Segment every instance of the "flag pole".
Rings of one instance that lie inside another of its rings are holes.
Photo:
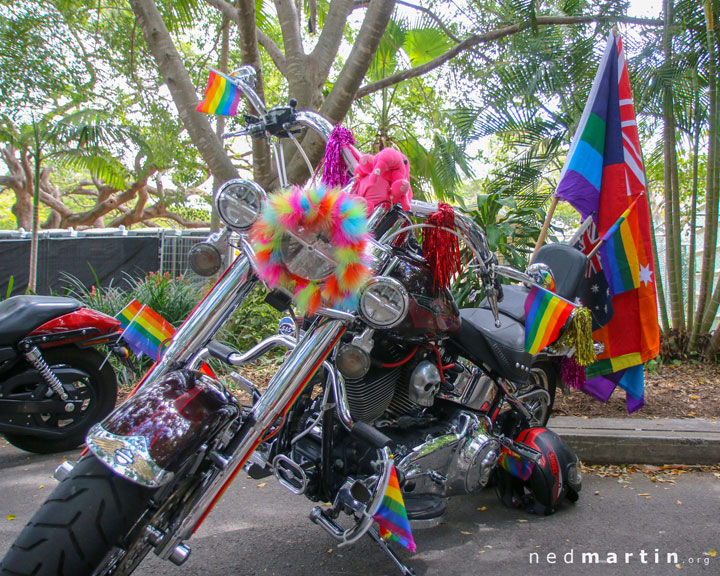
[[[554,195],[539,236],[533,251],[530,261],[531,263],[533,261],[539,249],[544,243],[550,224],[552,218],[554,214],[559,198]]]

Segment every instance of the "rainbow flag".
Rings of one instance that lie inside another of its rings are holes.
[[[157,362],[159,349],[165,341],[171,338],[175,331],[174,327],[152,309],[134,299],[116,316],[124,330],[122,337],[136,354],[146,354]]]
[[[226,76],[221,73],[211,69],[205,93],[204,98],[198,105],[195,110],[209,114],[232,116],[236,115],[238,106],[242,92],[233,82],[231,78]]]
[[[411,530],[397,476],[396,471],[393,465],[387,488],[380,506],[373,517],[378,523],[380,527],[380,535],[385,539],[393,539],[401,544],[412,552],[416,552],[416,545],[412,536]]]
[[[613,242],[600,250],[602,266],[591,262],[593,274],[601,268],[602,281],[589,277],[583,303],[593,313],[593,339],[604,344],[604,350],[597,362],[586,369],[587,379],[583,391],[603,401],[610,397],[617,385],[625,390],[628,411],[632,412],[644,405],[643,363],[657,356],[660,345],[653,261],[652,236],[643,162],[627,65],[621,36],[611,32],[555,194],[572,204],[585,219],[591,215],[599,238],[613,236]],[[622,221],[615,232],[610,232],[620,217]]]
[[[575,310],[575,305],[545,289],[535,285],[531,289],[526,300],[524,309],[526,314],[525,331],[525,348],[531,354],[536,354],[557,339],[560,331],[570,315]]]
[[[638,235],[636,218],[630,219],[631,212],[637,202],[637,198],[622,214],[615,224],[609,229],[602,239],[605,244],[602,254],[603,268],[606,272],[612,294],[619,294],[640,287],[640,268],[638,258],[637,239]]]
[[[531,476],[534,468],[534,464],[532,461],[525,459],[514,453],[507,448],[503,446],[498,461],[498,465],[512,475],[526,482]]]

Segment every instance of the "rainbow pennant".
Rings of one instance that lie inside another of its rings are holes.
[[[378,523],[380,527],[380,534],[382,538],[386,539],[390,538],[398,542],[412,552],[416,552],[416,545],[412,536],[411,530],[397,476],[396,471],[394,466],[392,466],[389,482],[381,503],[377,511],[373,517]]]
[[[210,68],[210,73],[203,101],[197,106],[195,110],[209,114],[232,116],[236,115],[238,106],[242,92],[232,81],[230,78]]]
[[[607,274],[612,294],[619,294],[640,287],[640,270],[636,238],[639,236],[636,218],[629,218],[630,214],[638,200],[636,199],[623,213],[602,238],[605,243],[604,252],[602,256],[603,268]]]
[[[116,316],[124,329],[123,338],[136,354],[145,354],[157,361],[160,348],[165,341],[171,338],[176,330],[165,319],[150,308],[134,299]]]
[[[575,308],[573,304],[554,294],[538,286],[532,286],[524,307],[526,316],[525,331],[525,348],[531,354],[536,354],[558,338],[559,332]]]

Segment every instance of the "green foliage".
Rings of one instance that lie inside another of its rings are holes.
[[[131,295],[141,303],[147,305],[159,314],[175,327],[179,326],[189,314],[202,296],[203,291],[182,276],[174,277],[168,272],[162,274],[150,272],[143,280],[131,280]]]
[[[244,301],[233,314],[218,335],[218,339],[239,350],[245,350],[256,344],[262,339],[277,333],[278,322],[283,315],[271,306],[264,302],[265,290],[256,288]]]

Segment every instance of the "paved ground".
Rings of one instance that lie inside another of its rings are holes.
[[[611,575],[720,574],[720,480],[710,473],[678,475],[675,484],[651,483],[645,475],[633,474],[629,483],[619,483],[616,478],[586,477],[579,504],[566,506],[553,516],[541,518],[501,507],[491,489],[475,495],[451,500],[447,522],[438,528],[415,533],[418,554],[399,553],[421,575],[462,575],[501,574],[509,576],[532,575]],[[338,548],[332,539],[306,519],[312,503],[302,498],[293,496],[270,479],[260,482],[242,478],[234,484],[192,542],[193,554],[181,569],[150,557],[135,574],[139,576],[238,576],[242,575],[327,576],[335,574],[393,576],[400,574],[369,539],[350,548]],[[50,474],[62,457],[29,455],[0,442],[0,555],[4,555],[11,542],[55,484]],[[602,563],[588,563],[595,559],[582,554],[597,553]],[[617,564],[607,564],[613,553],[617,555]],[[75,459],[77,452],[67,455]]]

